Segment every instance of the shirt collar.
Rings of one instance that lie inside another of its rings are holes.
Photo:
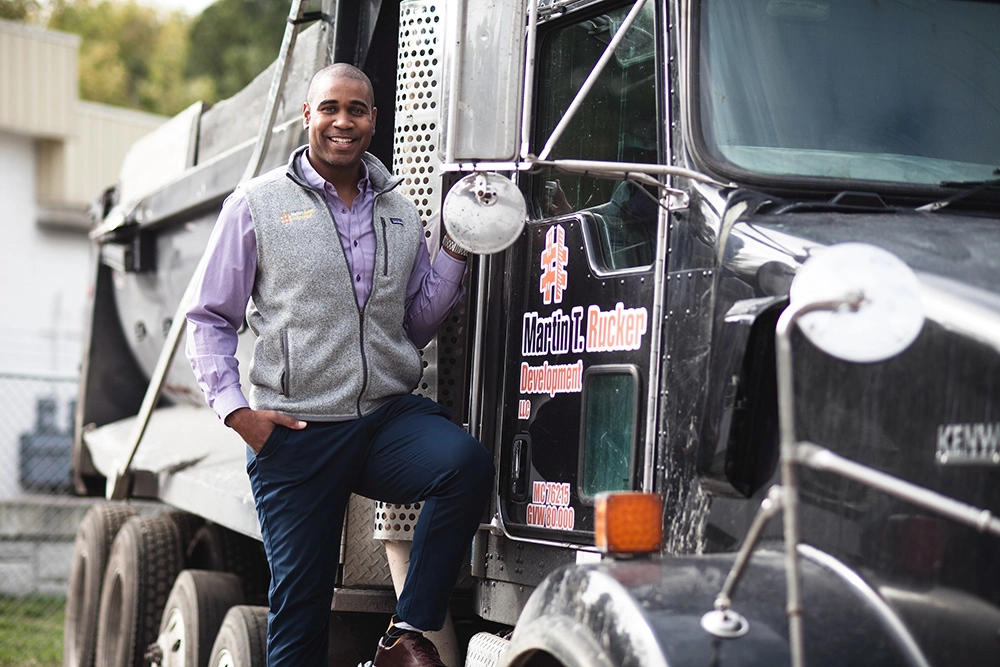
[[[328,183],[314,168],[308,158],[308,148],[301,153],[299,165],[303,176],[310,187],[324,193]],[[369,170],[367,165],[362,159],[361,163],[361,177],[358,183],[359,190],[362,195],[368,191],[369,185]],[[330,187],[336,192],[336,188],[330,183]]]

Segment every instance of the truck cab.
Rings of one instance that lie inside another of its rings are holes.
[[[427,349],[421,391],[439,400],[495,454],[495,498],[470,549],[470,569],[457,594],[458,654],[466,664],[534,665],[993,664],[1000,658],[1000,546],[994,517],[1000,504],[1000,3],[967,1],[669,0],[557,0],[444,3],[427,0],[351,3],[324,0],[318,19],[272,69],[231,101],[185,111],[160,132],[182,153],[176,173],[144,187],[123,176],[92,236],[98,248],[91,332],[79,406],[73,469],[79,493],[154,499],[168,509],[250,540],[260,540],[237,441],[206,408],[185,362],[164,355],[179,307],[223,198],[236,186],[256,147],[263,166],[278,165],[302,139],[296,112],[311,71],[334,60],[348,60],[370,73],[382,128],[372,149],[397,172],[424,217],[432,256],[445,229],[477,254],[467,274],[466,297]],[[392,611],[392,582],[371,527],[394,511],[358,499],[350,511],[332,627],[358,629],[357,619]],[[778,326],[803,289],[798,276],[848,245],[863,249],[818,283],[834,286],[876,271],[857,302],[838,301],[832,310],[860,315],[823,341],[812,318]],[[608,498],[654,495],[659,537],[651,553],[611,553],[603,544]],[[276,108],[263,152],[245,110],[265,111]],[[913,279],[908,293],[877,267],[898,262]],[[144,425],[142,402],[160,369],[159,402]],[[153,150],[139,146],[134,157],[138,172],[151,171]],[[704,619],[714,609],[742,620],[723,629]],[[284,90],[265,93],[282,69],[288,69]],[[795,366],[781,378],[783,339]],[[243,332],[239,353],[246,364],[252,333]],[[866,311],[881,288],[888,307]],[[916,329],[903,326],[914,308],[922,317]],[[774,519],[776,503],[795,520]]]

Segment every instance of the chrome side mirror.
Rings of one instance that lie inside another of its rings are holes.
[[[798,326],[806,337],[823,352],[842,360],[858,363],[883,361],[902,352],[914,341],[922,329],[924,318],[919,282],[910,268],[896,256],[878,247],[860,243],[843,243],[819,250],[799,270],[790,287],[791,308],[814,304],[829,304],[838,299],[843,301],[842,305],[802,313],[798,319]]]
[[[446,195],[442,208],[442,220],[447,231],[458,244],[476,254],[492,254],[503,250],[512,244],[522,232],[527,216],[526,204],[517,186],[509,179],[499,174],[483,172],[476,172],[464,177],[455,183]]]
[[[525,28],[526,0],[482,0],[475,2],[464,0],[454,3],[455,11],[448,11],[449,21],[444,30],[444,97],[441,109],[441,140],[439,145],[443,162],[510,161],[517,158],[520,129],[526,32]]]

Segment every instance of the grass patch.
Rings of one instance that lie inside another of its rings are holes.
[[[20,598],[0,595],[0,667],[60,667],[62,663],[65,600],[54,597],[31,596]]]

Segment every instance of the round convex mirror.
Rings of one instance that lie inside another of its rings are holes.
[[[843,360],[862,363],[883,361],[902,352],[916,339],[922,329],[924,318],[919,282],[912,270],[900,259],[886,250],[863,243],[844,243],[816,250],[796,274],[790,289],[790,300],[794,305],[843,299],[855,295],[861,298],[856,309],[846,305],[834,310],[817,310],[802,315],[798,321],[799,328],[814,345],[830,355]]]
[[[458,244],[475,254],[490,254],[502,251],[511,245],[521,233],[527,216],[525,202],[518,188],[506,177],[493,173],[477,172],[464,177],[455,183],[446,195],[442,208],[442,220],[447,231]]]

